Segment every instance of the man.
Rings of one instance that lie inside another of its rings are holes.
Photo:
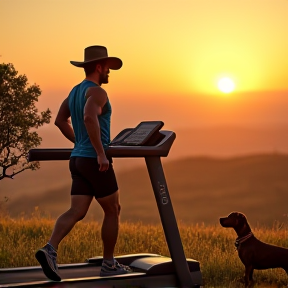
[[[122,67],[122,61],[115,57],[108,57],[107,49],[102,46],[91,46],[84,49],[84,62],[69,61],[73,66],[84,67],[86,78],[72,89],[69,95],[62,103],[56,118],[55,123],[65,137],[75,144],[71,154],[69,165],[72,179],[71,196],[71,208],[57,219],[53,232],[47,244],[36,252],[35,256],[42,267],[43,271],[48,278],[55,281],[60,281],[56,260],[58,246],[61,241],[71,230],[77,222],[85,217],[94,196],[104,211],[104,218],[101,231],[101,235],[103,243],[103,260],[100,275],[105,276],[123,274],[131,271],[129,267],[119,264],[114,258],[114,249],[118,236],[119,218],[120,208],[118,187],[111,160],[106,157],[105,150],[110,142],[110,129],[111,107],[106,91],[100,87],[104,83],[108,83],[110,69],[117,70]],[[69,120],[71,116],[72,126]]]

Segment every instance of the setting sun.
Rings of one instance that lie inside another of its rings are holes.
[[[226,93],[231,93],[235,88],[235,84],[232,79],[231,79],[227,77],[223,77],[225,78],[221,78],[218,82],[218,87],[221,92]]]

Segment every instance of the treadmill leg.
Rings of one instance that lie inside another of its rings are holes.
[[[171,256],[173,262],[175,266],[175,270],[177,274],[181,287],[194,287],[196,283],[193,283],[189,269],[184,252],[175,216],[166,181],[160,157],[156,156],[157,157],[145,157],[145,159],[151,182],[156,200],[160,216],[166,239]]]

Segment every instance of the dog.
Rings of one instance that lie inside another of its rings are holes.
[[[243,213],[237,212],[232,212],[226,217],[220,218],[220,223],[222,227],[229,228],[233,228],[238,236],[235,242],[235,245],[238,252],[238,255],[245,267],[245,275],[244,277],[245,287],[248,287],[253,280],[253,273],[254,269],[260,270],[272,268],[283,268],[288,275],[288,249],[281,247],[269,244],[262,242],[255,237],[249,225],[246,217]]]

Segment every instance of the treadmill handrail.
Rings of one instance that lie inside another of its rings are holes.
[[[175,132],[171,131],[162,130],[158,132],[163,134],[164,138],[157,144],[153,146],[110,146],[106,151],[106,155],[109,157],[113,157],[117,158],[122,157],[144,157],[153,156],[166,157],[169,153],[171,147],[176,137]],[[28,158],[28,162],[37,161],[42,161],[65,160],[69,160],[73,148],[34,148],[29,151]]]

